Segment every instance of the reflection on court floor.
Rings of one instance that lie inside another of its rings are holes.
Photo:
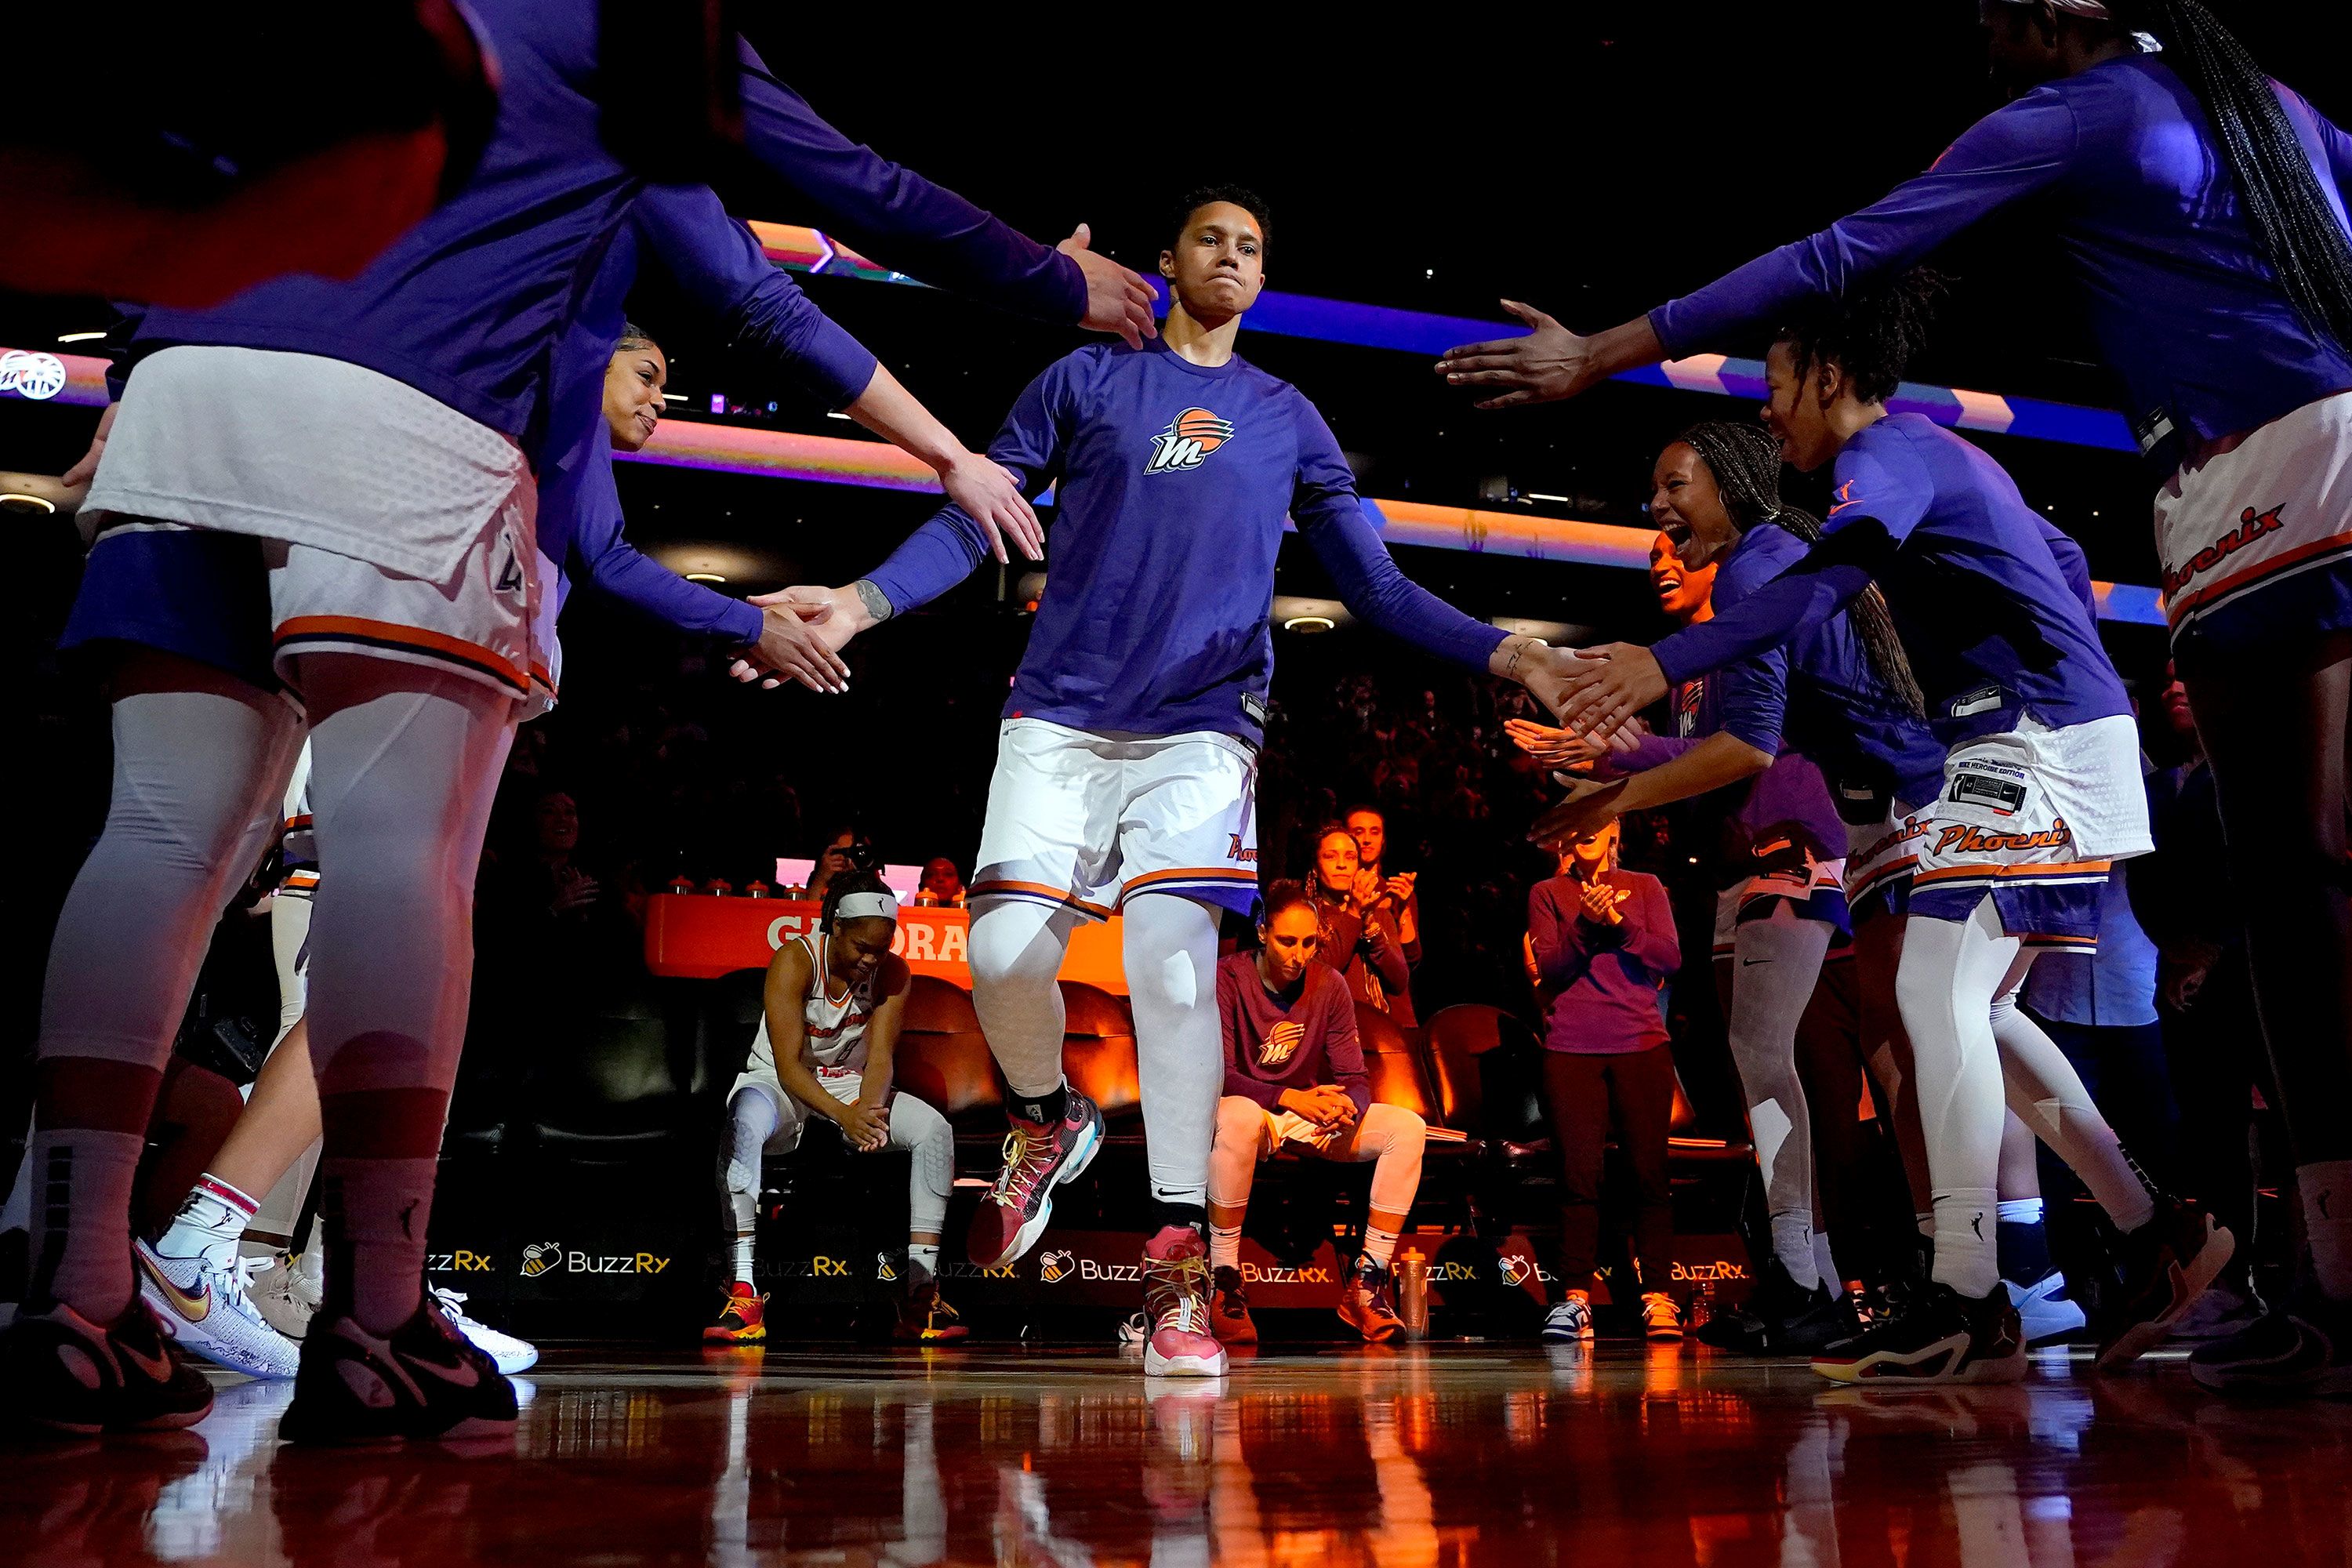
[[[287,1385],[225,1382],[215,1415],[189,1434],[0,1452],[0,1560],[48,1564],[167,1563],[464,1565],[478,1563],[930,1563],[1422,1565],[1590,1563],[1990,1568],[2342,1562],[2352,1521],[2352,1408],[2319,1404],[2252,1411],[2200,1394],[2176,1364],[2110,1380],[2053,1355],[2022,1385],[1891,1393],[1828,1387],[1800,1364],[1728,1361],[1681,1347],[1558,1352],[1444,1345],[1259,1358],[1219,1383],[1147,1385],[1132,1361],[1082,1353],[811,1354],[744,1350],[636,1358],[556,1348],[541,1365],[512,1451],[471,1456],[427,1448],[373,1454],[291,1450],[274,1442]]]

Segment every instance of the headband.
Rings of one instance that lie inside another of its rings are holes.
[[[894,897],[887,892],[857,891],[844,895],[835,907],[831,919],[833,922],[857,918],[880,918],[896,921],[899,906]]]

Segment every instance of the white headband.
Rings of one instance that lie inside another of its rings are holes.
[[[831,918],[833,921],[862,918],[880,918],[896,921],[899,906],[894,897],[887,892],[856,891],[846,894],[836,903]]]

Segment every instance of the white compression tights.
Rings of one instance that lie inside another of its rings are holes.
[[[473,889],[491,804],[516,724],[517,703],[473,682],[436,674],[420,682],[416,669],[387,660],[368,660],[380,689],[313,722],[311,800],[321,871],[309,932],[309,1047],[322,1094],[392,1089],[449,1089],[463,1041],[473,968]]]
[[[952,1184],[954,1151],[952,1128],[930,1104],[908,1095],[897,1094],[889,1104],[889,1147],[910,1152],[909,1234],[937,1237],[941,1231]],[[724,1186],[738,1253],[739,1279],[751,1280],[751,1239],[754,1231],[762,1153],[784,1123],[783,1106],[765,1087],[748,1085],[735,1092],[729,1104],[730,1132]],[[805,1111],[792,1120],[782,1152],[796,1148],[809,1114]]]
[[[1982,1297],[1999,1281],[1995,1221],[2004,1103],[2016,1111],[2085,1182],[2119,1227],[2135,1229],[2153,1213],[2149,1198],[2072,1066],[2043,1033],[2013,1005],[2033,955],[2003,930],[1990,895],[1965,921],[1910,919],[1895,986],[1902,1016],[1912,1045],[1917,1100],[1937,1217],[1935,1278],[1968,1296]]]
[[[112,703],[113,784],[106,826],[60,910],[45,982],[40,1048],[43,1057],[98,1058],[161,1069],[181,1021],[213,928],[230,893],[254,868],[276,826],[282,791],[300,742],[301,720],[283,700],[254,690],[242,697],[204,690],[129,693]]]
[[[1801,917],[1788,900],[1779,900],[1768,918],[1741,922],[1736,927],[1731,1009],[1727,1024],[1728,1046],[1744,1089],[1770,1218],[1775,1252],[1800,1287],[1819,1283],[1810,1233],[1814,1205],[1814,1166],[1808,1102],[1797,1070],[1795,1046],[1797,1028],[1817,983],[1834,928],[1826,922]]]
[[[1123,958],[1137,1032],[1139,1089],[1153,1195],[1164,1203],[1203,1205],[1223,1066],[1215,1001],[1217,912],[1204,904],[1173,894],[1145,894],[1123,907]],[[992,900],[972,919],[970,939],[975,1009],[1009,1085],[1019,1094],[1048,1094],[1060,1084],[1064,1012],[1056,979],[1076,915],[1022,901]]]

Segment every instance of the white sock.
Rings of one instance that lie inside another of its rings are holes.
[[[908,1247],[908,1259],[911,1269],[920,1269],[925,1277],[937,1279],[940,1247],[939,1242],[919,1243],[910,1241]]]
[[[1998,1223],[2035,1225],[2043,1224],[2045,1216],[2045,1202],[2041,1196],[2032,1198],[2001,1200],[1998,1203]]]
[[[1814,1259],[1811,1213],[1807,1210],[1772,1214],[1769,1223],[1773,1251],[1796,1285],[1809,1291],[1819,1285],[1821,1278]]]
[[[1241,1225],[1237,1222],[1230,1226],[1219,1226],[1212,1221],[1209,1231],[1209,1260],[1212,1268],[1238,1268],[1241,1230]]]
[[[1812,1232],[1811,1244],[1817,1275],[1833,1295],[1843,1294],[1844,1282],[1841,1278],[1827,1233],[1816,1227]]]
[[[1399,1237],[1398,1231],[1380,1229],[1368,1224],[1364,1233],[1362,1253],[1364,1257],[1377,1263],[1384,1268],[1390,1266]]]
[[[1162,1204],[1206,1207],[1210,1161],[1225,1067],[1216,997],[1218,919],[1209,907],[1180,895],[1152,893],[1129,900],[1123,910],[1123,953],[1137,1034],[1139,1085],[1152,1197]]]
[[[235,1255],[236,1247],[257,1209],[256,1200],[232,1184],[207,1172],[188,1194],[155,1249],[162,1258],[187,1258],[202,1255],[215,1268],[225,1267]]]
[[[2315,1279],[2323,1294],[2332,1302],[2352,1302],[2352,1160],[2300,1164],[2295,1173]]]
[[[1996,1188],[1985,1187],[1942,1190],[1935,1194],[1935,1259],[1932,1279],[1973,1300],[1988,1296],[2000,1279],[1997,1249],[1998,1197]]]

